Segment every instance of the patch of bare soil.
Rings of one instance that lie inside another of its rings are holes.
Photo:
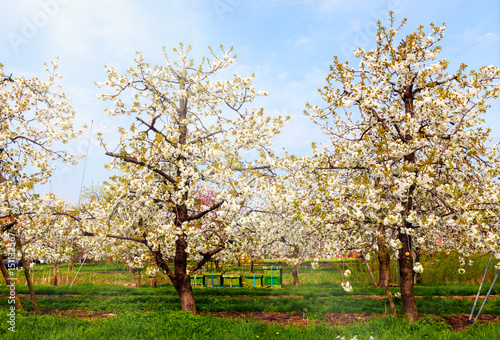
[[[209,315],[222,318],[239,318],[283,325],[305,326],[309,326],[312,321],[308,319],[306,315],[300,313],[296,314],[292,313],[274,312],[270,313],[262,312],[213,312]],[[313,322],[320,322],[332,325],[346,325],[354,323],[365,322],[369,321],[373,318],[379,318],[384,316],[380,314],[350,314],[326,313],[324,319],[320,320],[316,320]],[[450,325],[454,331],[460,331],[467,327],[467,322],[469,315],[463,314],[458,315],[444,316],[433,315],[434,317],[443,319],[446,324]],[[500,315],[481,315],[478,323],[485,324],[493,322],[500,322]],[[204,316],[204,313],[199,314]]]
[[[310,325],[311,320],[307,319],[303,314],[288,313],[280,312],[210,312],[209,315],[221,318],[229,318],[233,319],[238,318],[250,320],[258,321],[266,323],[274,323],[282,325],[306,326]],[[205,315],[205,313],[198,313],[201,315]]]
[[[382,317],[382,315],[374,314],[350,314],[326,313],[324,319],[320,320],[311,321],[305,314],[299,313],[269,312],[270,313],[262,312],[214,312],[209,314],[212,316],[223,318],[239,318],[258,321],[266,323],[273,323],[282,325],[309,326],[313,322],[320,322],[332,325],[345,325],[360,322],[366,322],[370,320],[374,317]]]
[[[282,298],[303,299],[305,298],[303,296],[293,295],[273,295],[263,296],[265,295],[260,296],[256,296],[238,295],[218,295],[218,297],[225,298],[230,298],[247,299],[245,300],[254,299],[265,299]],[[195,298],[200,297],[211,297],[214,295],[195,295]]]
[[[444,316],[436,316],[443,319],[444,319],[445,323],[451,326],[454,331],[460,331],[467,327],[467,322],[469,318],[469,314],[456,314],[458,315]],[[500,322],[500,315],[480,315],[478,322],[480,324],[486,324],[491,323]],[[472,322],[475,320],[473,318]]]

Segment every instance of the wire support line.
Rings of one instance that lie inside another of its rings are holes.
[[[80,206],[81,201],[81,197],[83,189],[85,175],[86,171],[88,156],[90,144],[92,133],[93,124],[93,120],[92,119],[90,129],[88,142],[86,151],[85,156],[84,167],[82,177],[80,190],[78,202],[78,206]]]

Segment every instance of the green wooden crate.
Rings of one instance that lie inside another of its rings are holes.
[[[242,287],[242,279],[241,275],[234,275],[228,274],[230,275],[223,275],[223,286],[226,287],[234,288],[237,287]]]
[[[262,287],[262,275],[258,274],[251,274],[249,275],[244,275],[244,286],[257,287]]]
[[[223,286],[222,279],[222,274],[214,273],[206,273],[202,276],[204,276],[204,286],[209,287],[221,287]]]
[[[203,287],[204,283],[204,278],[203,274],[199,274],[199,275],[190,276],[190,282],[193,287]]]
[[[263,285],[265,287],[269,286],[272,288],[281,288],[282,286],[282,269],[278,266],[273,265],[271,266],[264,266],[263,269],[264,270]]]

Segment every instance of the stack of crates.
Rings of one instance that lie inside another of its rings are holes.
[[[265,266],[263,267],[264,271],[263,286],[267,287],[268,285],[272,288],[281,288],[282,286],[282,272],[281,268],[275,265],[271,265],[273,266]]]
[[[190,277],[190,282],[193,287],[218,287],[216,288],[229,287],[233,288],[240,287],[259,287],[282,288],[282,270],[278,265],[263,266],[264,274],[252,274],[242,275],[232,274],[208,273],[196,275]]]

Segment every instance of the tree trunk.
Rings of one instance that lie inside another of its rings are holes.
[[[182,275],[176,275],[176,279],[174,285],[180,298],[181,302],[181,307],[183,311],[187,311],[196,314],[196,310],[194,296],[190,282],[189,275],[186,274]]]
[[[53,281],[53,285],[56,286],[58,285],[58,265],[56,262],[54,265],[54,272]]]
[[[400,282],[401,295],[402,299],[404,316],[411,322],[418,320],[418,313],[417,309],[413,283],[414,277],[413,264],[413,260],[410,249],[411,240],[411,236],[399,232],[398,236],[403,245],[403,246],[399,251]]]
[[[23,254],[21,243],[18,237],[16,235],[15,241],[16,239],[16,245],[19,250],[21,254],[21,261],[24,271],[31,298],[35,312],[38,315],[42,314],[39,308],[36,296],[34,290],[29,271],[29,267],[24,257],[24,252]]]
[[[377,286],[380,287],[385,287],[392,283],[390,272],[390,250],[385,244],[382,246],[379,245],[378,257],[379,267],[379,278]]]
[[[139,268],[132,268],[132,271],[134,275],[134,284],[136,288],[140,288],[141,287],[140,272]]]
[[[390,274],[390,255],[388,247],[384,246],[384,250],[379,248],[378,256],[379,268],[379,278],[377,286],[380,287],[385,287],[392,283],[391,275]]]
[[[5,258],[0,258],[0,269],[6,282],[7,286],[11,286],[11,284],[14,288],[11,290],[9,287],[9,295],[11,291],[12,292],[14,293],[14,299],[15,307],[17,311],[23,311],[23,308],[20,301],[15,288],[15,282],[16,279],[11,278],[5,265],[3,261],[4,259]]]
[[[185,250],[187,247],[187,242],[182,234],[176,241],[176,253],[174,259],[174,271],[173,276],[171,279],[176,290],[181,300],[181,307],[183,311],[189,311],[196,315],[196,310],[194,296],[190,282],[190,278],[187,272],[187,254]]]
[[[385,230],[384,226],[380,226],[378,233],[377,243],[378,247],[378,251],[377,256],[378,254],[379,270],[379,280],[377,286],[380,287],[385,287],[392,282],[390,272],[390,250],[386,244],[385,234]]]
[[[403,311],[405,316],[409,322],[413,322],[418,319],[418,315],[414,291],[414,281],[413,260],[411,252],[411,236],[405,233],[403,234],[398,227],[398,237],[403,246],[399,251],[398,259],[400,268],[400,286],[403,305]],[[413,80],[404,88],[403,100],[405,105],[405,113],[414,118],[414,110],[413,100],[414,102]],[[414,209],[413,204],[413,195],[416,188],[415,182],[408,187],[407,202],[402,202],[405,207],[403,218],[405,221],[409,213]],[[405,163],[414,166],[416,159],[416,153],[414,151],[404,156]],[[403,142],[408,143],[412,138],[411,134],[407,134],[402,137]],[[409,230],[413,227],[410,222],[405,222],[404,227]]]
[[[157,288],[157,273],[155,273],[153,279],[151,281],[150,288]]]
[[[300,285],[299,278],[298,279],[299,266],[300,265],[297,264],[293,265],[293,269],[292,273],[293,277],[293,285],[297,286]]]
[[[392,294],[390,290],[388,285],[386,285],[385,288],[386,294],[389,300],[390,305],[391,309],[392,315],[396,316],[397,314],[395,305],[393,299]]]
[[[254,273],[254,262],[252,257],[250,264],[250,273]]]

